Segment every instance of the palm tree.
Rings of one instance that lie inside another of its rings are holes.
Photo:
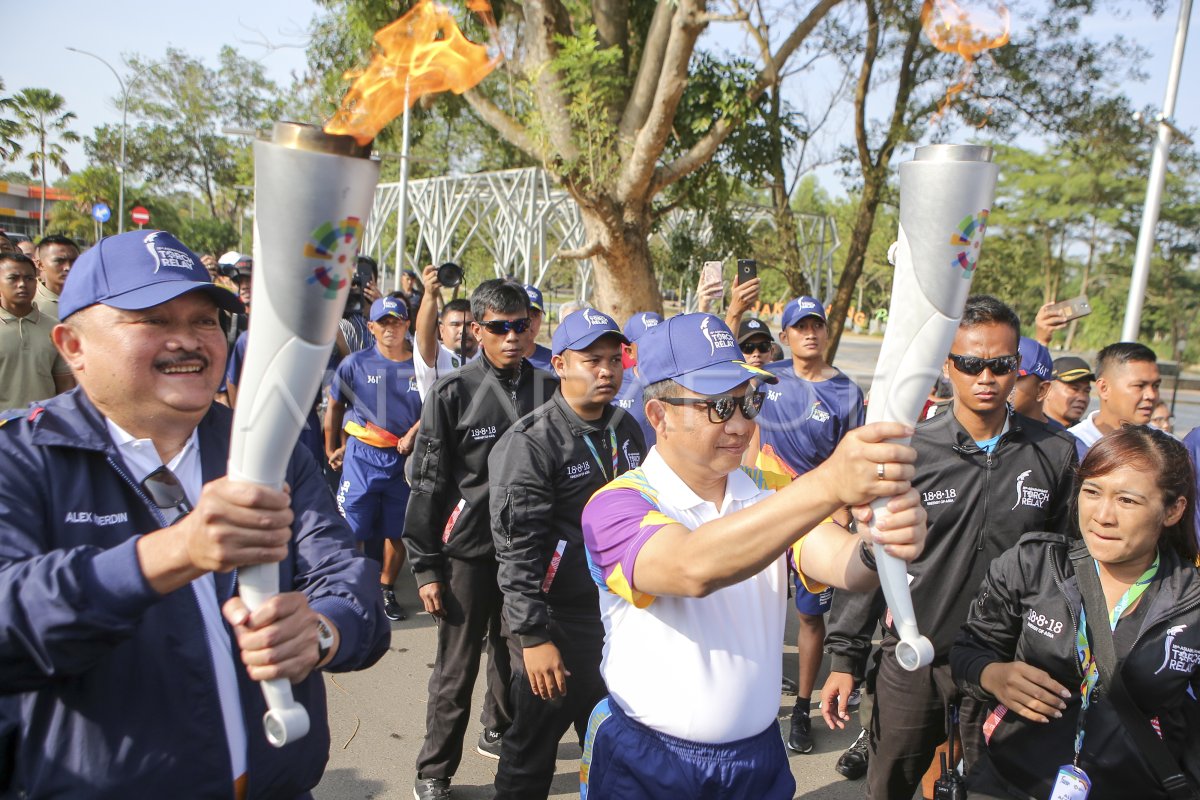
[[[76,117],[75,113],[64,111],[65,102],[63,97],[47,89],[27,88],[18,93],[14,98],[14,108],[22,136],[33,137],[37,142],[37,148],[28,152],[31,176],[41,178],[41,195],[39,225],[39,235],[45,235],[45,211],[47,184],[47,167],[54,167],[64,176],[70,174],[70,169],[65,159],[66,152],[61,143],[50,138],[56,134],[58,139],[67,142],[78,142],[81,138],[67,127]]]
[[[23,150],[19,141],[20,135],[20,126],[17,121],[8,117],[16,104],[13,98],[0,96],[0,118],[0,161],[12,161],[19,157]],[[0,95],[3,93],[5,86],[2,78],[0,78]]]

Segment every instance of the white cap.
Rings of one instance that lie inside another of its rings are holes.
[[[218,258],[217,263],[220,265],[224,265],[231,266],[237,263],[242,258],[241,254],[236,251],[229,251]]]

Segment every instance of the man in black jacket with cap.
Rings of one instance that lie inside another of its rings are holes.
[[[488,454],[512,424],[551,397],[557,388],[557,378],[531,367],[523,356],[532,335],[527,294],[520,285],[497,279],[484,282],[472,293],[473,334],[481,344],[482,356],[436,382],[425,399],[413,453],[412,490],[405,519],[404,540],[425,610],[438,619],[438,651],[430,681],[425,742],[418,756],[415,795],[419,800],[449,797],[449,783],[458,766],[485,634],[488,647],[488,689],[482,714],[483,730],[477,751],[498,758],[501,735],[512,721],[506,694],[512,672],[500,620],[501,599],[489,515]]]

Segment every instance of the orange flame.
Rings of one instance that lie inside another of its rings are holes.
[[[448,9],[429,0],[422,0],[405,15],[376,32],[374,37],[378,50],[367,68],[346,73],[345,77],[355,79],[338,111],[325,127],[326,133],[351,135],[362,145],[366,145],[390,122],[424,95],[446,91],[462,94],[477,85],[499,64],[500,56],[490,57],[486,46],[472,42],[465,37]],[[495,25],[487,0],[469,0],[468,5],[494,33]]]
[[[943,52],[958,54],[965,62],[956,82],[947,89],[946,96],[937,114],[939,118],[948,108],[955,96],[974,84],[974,62],[980,55],[1009,43],[1010,15],[1002,0],[995,0],[995,6],[986,10],[969,10],[951,0],[924,0],[921,12],[921,21],[924,31],[935,48]]]

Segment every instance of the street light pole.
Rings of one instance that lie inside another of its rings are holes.
[[[1172,124],[1191,11],[1192,0],[1181,0],[1180,12],[1162,111],[1157,116],[1158,127],[1156,144],[1153,154],[1141,228],[1139,234],[1122,332],[1122,341],[1137,341],[1147,285],[1151,258],[1155,243],[1155,234],[1165,182],[1167,161],[1172,134],[1178,132]]]
[[[107,67],[118,81],[122,92],[122,119],[120,139],[120,149],[118,169],[119,179],[118,224],[118,233],[124,232],[125,218],[125,205],[124,201],[126,164],[126,141],[128,98],[128,87],[117,71],[107,60],[92,52],[73,47],[66,47],[67,50],[91,57],[99,61]],[[135,80],[150,67],[145,67],[134,75]]]

